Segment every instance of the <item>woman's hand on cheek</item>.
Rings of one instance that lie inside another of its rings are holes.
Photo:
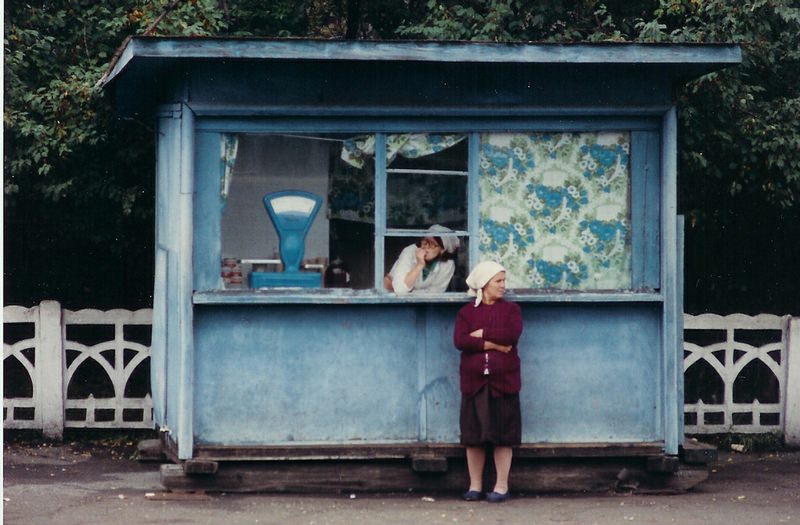
[[[417,248],[415,252],[415,257],[417,266],[418,265],[425,266],[426,262],[425,258],[426,252],[423,248]]]

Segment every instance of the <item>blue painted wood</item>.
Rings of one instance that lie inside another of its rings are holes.
[[[153,390],[154,406],[163,405],[163,420],[158,425],[167,432],[171,433],[179,428],[179,403],[181,386],[177,380],[182,333],[176,326],[179,321],[180,296],[179,289],[181,237],[181,230],[178,205],[180,201],[181,135],[182,109],[180,105],[172,105],[163,108],[165,117],[158,120],[157,163],[157,184],[162,198],[157,198],[156,229],[158,250],[163,254],[159,259],[166,264],[165,275],[166,286],[162,302],[154,304],[154,309],[163,308],[163,315],[154,315],[154,319],[163,317],[165,324],[161,333],[157,322],[153,327],[153,344],[162,339],[165,344],[164,350],[165,354],[161,371],[152,370],[157,385],[163,381],[165,389],[165,397],[162,401],[156,398],[160,393],[158,386]],[[158,348],[153,348],[157,358],[150,364],[155,368],[160,360],[158,356]],[[163,380],[157,377],[163,373]]]
[[[156,158],[156,198],[155,205],[156,245],[154,277],[153,311],[150,367],[153,404],[153,420],[157,427],[167,427],[167,363],[168,347],[167,328],[170,322],[168,296],[169,282],[167,278],[168,273],[171,244],[168,234],[171,222],[169,201],[171,197],[169,175],[171,169],[170,160],[176,156],[177,149],[172,146],[175,122],[174,115],[179,108],[175,106],[167,106],[159,109],[157,121]]]
[[[426,229],[404,229],[386,228],[384,234],[386,237],[407,237],[418,238],[427,236],[430,232]],[[443,232],[438,236],[445,237],[463,236],[468,234],[468,231],[460,230],[453,230],[452,233],[448,232]]]
[[[566,91],[585,92],[585,97],[571,97],[573,105],[581,105],[591,98],[591,89],[626,94],[619,101],[633,105],[648,98],[653,102],[657,88],[664,104],[672,97],[667,85],[741,62],[741,51],[737,45],[728,45],[566,44],[506,44],[417,42],[214,40],[160,38],[155,40],[136,38],[130,41],[101,83],[116,92],[120,110],[128,115],[152,106],[162,96],[179,96],[184,70],[193,86],[183,86],[198,101],[220,100],[206,90],[210,84],[223,99],[236,100],[229,95],[248,84],[257,88],[250,93],[259,99],[258,104],[288,103],[317,86],[315,94],[306,98],[330,107],[338,100],[348,103],[361,96],[383,106],[385,92],[392,92],[395,104],[401,96],[395,88],[401,84],[408,95],[427,94],[416,101],[423,105],[448,105],[458,98],[466,105],[470,94],[477,103],[495,106],[513,92],[516,99],[530,98],[541,106],[565,106],[568,102],[548,99],[547,93],[558,93],[560,84]],[[618,77],[608,76],[601,82],[590,82],[610,66],[623,73],[627,86]],[[353,92],[352,86],[364,85],[357,79],[364,79],[372,89]],[[298,65],[306,69],[304,76],[289,72]],[[442,94],[440,99],[431,98],[432,85]],[[425,86],[423,76],[433,81]],[[469,83],[479,89],[465,89]]]
[[[105,82],[111,81],[137,57],[170,59],[181,58],[196,58],[228,60],[249,59],[327,61],[375,61],[451,62],[460,63],[483,62],[489,63],[600,64],[616,65],[621,64],[658,64],[668,67],[709,65],[713,66],[738,64],[741,60],[741,52],[738,45],[724,44],[704,44],[590,43],[539,44],[407,41],[403,42],[352,40],[248,39],[136,37],[127,42],[120,58],[114,65]]]
[[[594,119],[598,117],[641,117],[646,116],[659,117],[670,108],[669,104],[640,106],[626,105],[583,107],[573,107],[568,105],[556,107],[528,106],[502,107],[466,106],[440,106],[415,109],[396,105],[390,101],[386,105],[374,106],[330,106],[308,105],[248,105],[219,102],[213,103],[195,102],[190,105],[198,117],[215,117],[219,118],[242,117],[252,118],[299,117],[335,117],[339,118],[376,117],[398,119],[406,119],[410,112],[426,117],[459,118],[470,117],[493,121],[500,117],[517,118],[522,115],[546,118],[560,117],[552,121],[558,125],[563,117],[568,117],[570,121],[576,118],[587,119]],[[365,124],[356,120],[354,124],[360,126]],[[651,129],[659,129],[654,125]]]
[[[466,301],[463,297],[458,304],[437,306],[431,305],[427,307],[426,343],[428,350],[424,356],[427,374],[419,392],[426,411],[427,433],[420,436],[421,440],[433,443],[459,443],[459,429],[460,389],[458,371],[460,354],[453,344],[453,325],[458,310]]]
[[[193,303],[199,305],[236,305],[259,304],[378,304],[399,305],[413,303],[434,304],[458,303],[464,301],[464,294],[460,293],[423,294],[402,296],[382,294],[372,290],[331,289],[309,290],[211,290],[194,292]],[[508,298],[521,303],[663,303],[663,295],[659,293],[628,292],[590,293],[579,292],[523,291],[509,290]]]
[[[156,202],[157,265],[156,278],[164,283],[164,288],[154,293],[154,317],[151,367],[155,423],[177,439],[181,425],[186,423],[181,419],[180,404],[183,397],[182,386],[179,380],[182,368],[181,360],[186,331],[179,327],[191,305],[187,303],[182,286],[182,264],[185,239],[182,212],[191,212],[191,207],[185,208],[185,198],[181,193],[181,173],[185,157],[182,153],[184,131],[183,108],[179,105],[161,107],[158,128],[156,178],[159,195]]]
[[[222,205],[220,194],[220,180],[224,170],[223,162],[221,158],[221,134],[214,132],[198,131],[196,135],[196,156],[195,185],[197,189],[194,207],[194,289],[198,290],[219,288],[222,286],[220,274],[221,262],[221,233]]]
[[[343,444],[412,442],[417,440],[419,422],[417,406],[418,367],[415,347],[415,308],[385,310],[374,306],[357,308],[304,305],[283,307],[198,308],[196,319],[197,385],[195,400],[197,440],[204,444]]]
[[[316,105],[322,107],[377,107],[385,105],[415,107],[452,107],[456,100],[461,107],[496,106],[501,108],[532,106],[541,108],[567,106],[577,107],[598,106],[605,103],[611,106],[641,106],[666,105],[671,101],[675,70],[661,65],[641,65],[559,64],[438,63],[344,62],[271,62],[258,64],[239,62],[204,62],[191,62],[188,77],[192,103],[210,103],[222,100],[229,105]]]
[[[399,307],[375,306],[247,306],[233,309],[217,306],[202,306],[196,311],[197,365],[195,404],[197,440],[202,444],[255,445],[443,442],[458,443],[458,352],[452,344],[453,321],[460,304],[441,307],[410,305]],[[520,345],[523,367],[523,439],[525,443],[658,441],[655,406],[659,398],[652,386],[660,372],[660,309],[656,304],[644,309],[627,305],[524,305],[525,331]]]
[[[524,310],[525,331],[523,336],[524,352],[522,403],[526,406],[523,439],[528,442],[564,441],[569,442],[623,442],[629,440],[662,440],[655,411],[660,399],[653,386],[660,371],[659,329],[660,313],[656,305],[634,307],[618,306],[599,307],[586,305],[582,307],[564,305],[550,309]]]
[[[465,108],[494,107],[506,110],[533,107],[545,112],[554,107],[590,108],[601,107],[606,115],[609,107],[664,107],[671,103],[674,79],[668,67],[616,66],[610,76],[608,66],[588,64],[571,66],[563,65],[533,65],[515,66],[499,64],[373,63],[318,63],[311,67],[309,63],[272,62],[254,67],[252,63],[234,62],[223,63],[193,62],[185,64],[191,104],[207,105],[223,102],[228,108],[260,106],[318,106],[322,112],[331,107],[348,108],[355,113],[364,114],[362,108],[394,106],[409,108],[407,114],[425,116],[427,108],[452,107],[455,99]],[[136,71],[137,79],[129,78],[113,87],[115,100],[119,100],[121,114],[146,113],[148,109],[135,101],[159,99],[169,87],[161,85],[178,81],[158,70],[149,70]],[[368,85],[369,89],[352,89],[360,85]],[[387,104],[387,93],[393,93]]]
[[[180,193],[184,195],[189,195],[193,193],[194,189],[194,166],[195,146],[194,142],[195,134],[195,125],[194,114],[191,109],[187,104],[181,104],[181,141],[179,153],[181,160],[181,169],[179,173],[180,183]]]
[[[374,116],[357,118],[350,117],[324,118],[315,117],[257,118],[240,119],[234,118],[198,118],[198,130],[231,133],[293,133],[314,131],[320,133],[349,133],[358,134],[378,132],[401,133],[417,131],[436,132],[511,131],[552,132],[568,131],[573,132],[652,130],[660,126],[659,121],[648,118],[634,116],[614,118],[610,117],[586,117],[540,118],[534,113],[517,113],[516,118],[509,117],[500,121],[495,118],[477,117],[468,115],[462,118],[413,118],[408,115],[418,111],[425,111],[425,108],[410,108],[404,117],[392,118]]]
[[[417,398],[418,427],[417,440],[427,439],[429,430],[428,423],[428,405],[425,394],[429,369],[428,371],[426,356],[431,350],[429,343],[429,336],[428,332],[430,308],[429,306],[423,306],[415,309],[415,346],[416,352],[414,356],[417,366],[417,379],[416,390],[419,394]]]
[[[176,404],[178,425],[175,433],[178,448],[177,453],[179,459],[190,459],[193,453],[193,412],[192,408],[194,389],[193,310],[191,300],[193,289],[192,257],[193,253],[193,205],[195,138],[194,116],[187,106],[182,105],[181,110],[180,135],[180,169],[177,175],[180,181],[180,193],[176,196],[177,210],[176,217],[179,232],[177,256],[176,297],[176,322],[170,325],[170,329],[178,331],[180,339],[177,349],[177,372],[175,376],[179,386],[178,399]]]
[[[644,219],[645,211],[645,196],[646,180],[644,167],[646,155],[643,146],[644,134],[640,132],[631,132],[630,177],[630,198],[631,210],[630,214],[631,236],[631,281],[633,289],[642,289],[644,285],[644,274],[646,243]]]
[[[151,394],[153,405],[153,423],[156,428],[161,428],[167,426],[166,414],[167,410],[167,331],[169,323],[167,296],[168,285],[167,280],[167,268],[169,264],[169,251],[158,245],[155,252],[153,303],[150,364],[150,376]]]
[[[384,291],[383,278],[385,274],[384,263],[386,224],[386,209],[387,187],[386,164],[386,138],[384,134],[378,133],[375,138],[375,155],[374,159],[375,165],[375,196],[374,205],[375,228],[374,251],[375,255],[374,272],[374,289],[382,292]]]
[[[479,262],[479,247],[480,207],[479,165],[480,159],[480,134],[475,132],[470,133],[468,149],[468,166],[469,176],[467,186],[468,210],[468,228],[470,236],[468,259],[470,270],[476,266]]]
[[[659,156],[660,142],[658,133],[641,131],[631,133],[631,214],[632,236],[632,285],[635,290],[658,290],[660,281],[660,230],[659,226],[660,216],[660,175]]]
[[[677,273],[678,267],[676,249],[678,240],[676,230],[677,200],[677,112],[674,108],[665,114],[662,135],[661,179],[662,207],[661,221],[662,241],[662,266],[661,273],[662,291],[664,295],[664,308],[662,322],[662,398],[659,404],[663,411],[665,454],[677,455],[683,436],[678,436],[679,420],[684,415],[679,409],[677,396],[679,385],[678,372],[682,373],[682,367],[678,367],[682,360],[682,349],[679,342],[682,338],[678,333],[681,322],[682,311],[678,310]]]
[[[661,213],[661,133],[648,132],[643,134],[647,140],[644,149],[645,156],[644,171],[645,190],[644,188],[645,202],[643,223],[644,227],[644,236],[646,245],[642,285],[647,290],[659,290],[661,283],[661,231],[660,227]]]

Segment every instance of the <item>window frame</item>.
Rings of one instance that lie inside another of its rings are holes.
[[[347,118],[235,118],[201,117],[196,120],[196,130],[201,133],[226,134],[331,133],[374,134],[376,138],[375,164],[374,251],[374,289],[333,289],[273,290],[250,289],[228,290],[206,286],[196,286],[193,301],[198,304],[241,303],[326,303],[346,301],[351,302],[463,302],[464,293],[458,292],[397,295],[382,288],[386,268],[384,259],[386,239],[392,237],[424,237],[425,230],[387,228],[387,194],[386,135],[397,133],[464,133],[468,139],[467,180],[467,228],[453,233],[468,241],[467,259],[470,269],[478,262],[480,255],[478,243],[480,194],[479,185],[479,142],[481,133],[565,133],[586,133],[610,131],[630,132],[631,149],[630,174],[631,257],[632,287],[628,289],[595,291],[536,289],[520,289],[511,292],[515,300],[542,302],[583,301],[634,301],[657,302],[663,299],[660,287],[660,225],[658,221],[661,197],[659,160],[651,158],[648,166],[643,168],[638,157],[646,149],[649,155],[660,155],[662,120],[660,116],[643,115],[623,118],[605,117],[509,117],[504,119],[447,117],[434,119],[420,118],[369,119]],[[659,238],[646,247],[647,238],[654,235]]]
[[[388,270],[385,264],[385,247],[387,238],[409,238],[418,239],[426,236],[430,233],[423,229],[391,228],[387,227],[388,217],[388,197],[387,188],[391,169],[386,164],[386,133],[377,132],[376,136],[375,173],[374,222],[375,226],[374,263],[374,290],[384,295],[393,293],[385,290],[383,284],[383,278]],[[473,146],[472,133],[466,133],[468,142],[467,175],[466,185],[467,203],[467,230],[456,230],[451,234],[446,235],[467,239],[470,251],[468,255],[468,267],[474,266],[472,236],[476,230],[472,230],[470,220],[474,213],[471,204],[475,199],[471,184],[473,180],[477,180],[477,175],[472,168]],[[443,294],[463,296],[460,292],[444,292]],[[414,130],[415,133],[430,133],[432,131]]]

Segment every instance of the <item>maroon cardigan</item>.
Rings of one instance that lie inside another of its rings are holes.
[[[518,304],[500,299],[492,305],[482,303],[475,307],[473,301],[459,309],[454,330],[454,343],[457,349],[461,351],[460,376],[460,386],[462,395],[469,397],[475,394],[485,385],[489,385],[493,396],[518,393],[521,388],[520,363],[517,344],[522,331],[522,320],[521,311]],[[508,353],[492,350],[487,351],[482,348],[486,340],[502,345],[511,345],[512,349]],[[483,338],[471,337],[470,332],[483,328]],[[485,375],[484,371],[487,367],[487,358],[489,374]]]

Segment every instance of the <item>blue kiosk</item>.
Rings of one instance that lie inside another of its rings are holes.
[[[456,310],[467,300],[462,279],[479,260],[494,259],[509,269],[510,298],[522,306],[525,326],[520,348],[522,367],[523,445],[515,451],[511,490],[601,490],[630,486],[645,490],[681,490],[705,478],[708,467],[683,445],[681,223],[676,211],[676,90],[687,81],[739,63],[742,55],[737,45],[452,43],[136,37],[128,41],[104,80],[121,115],[153,118],[157,129],[156,265],[151,369],[154,414],[165,453],[175,462],[161,469],[165,487],[231,490],[355,490],[462,489],[466,478],[458,424],[458,355],[451,338]],[[446,225],[460,241],[456,276],[446,293],[398,295],[384,290],[383,278],[399,252],[424,234],[431,224]],[[301,260],[287,261],[286,239],[264,212],[262,198],[289,190],[315,196],[302,228]],[[233,259],[240,266],[244,284],[226,282],[220,275],[221,261]],[[329,281],[333,266],[347,268],[347,280]]]

